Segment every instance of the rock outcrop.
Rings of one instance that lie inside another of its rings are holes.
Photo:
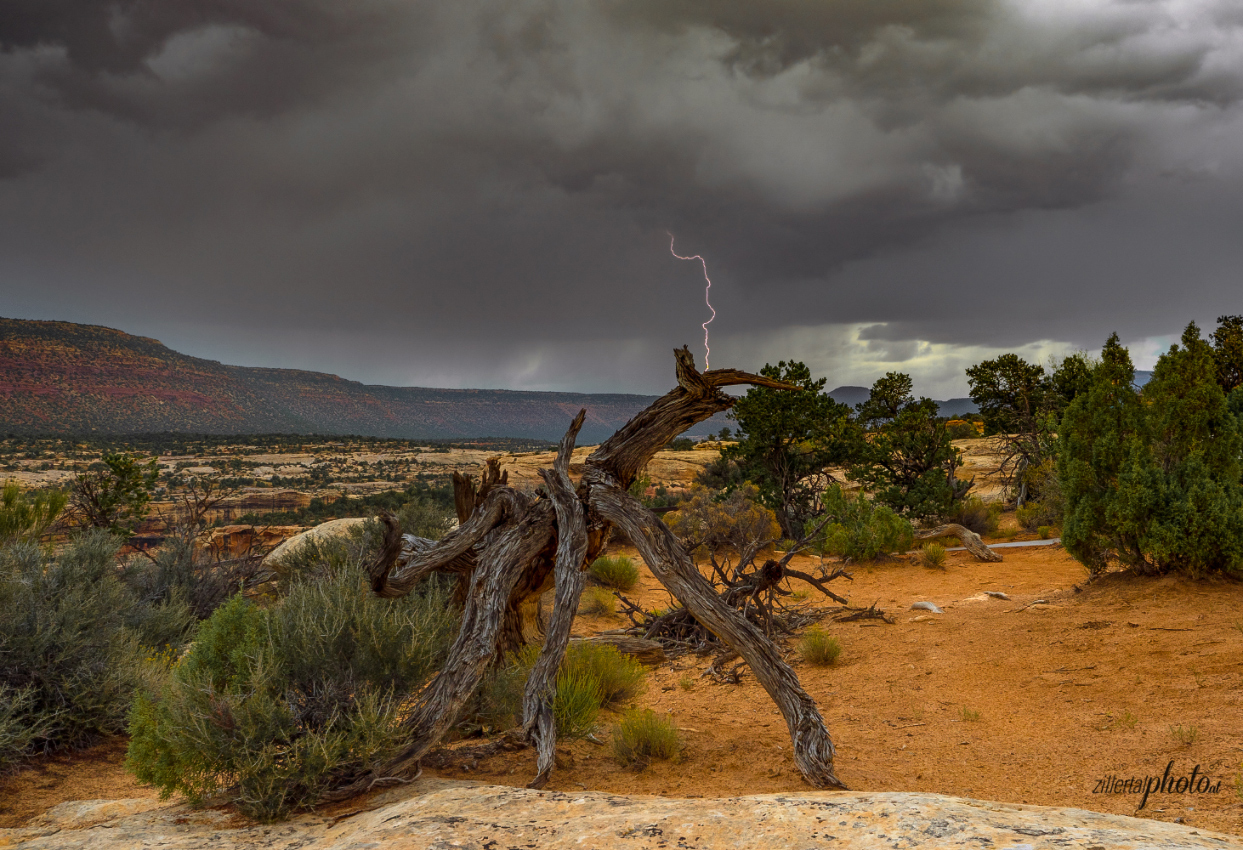
[[[295,553],[310,541],[322,542],[339,535],[348,534],[351,528],[363,525],[368,520],[361,518],[344,518],[328,521],[286,539],[268,554],[264,560],[265,566],[270,566]]]
[[[128,850],[135,847],[160,847],[169,850],[250,850],[344,850],[363,847],[390,850],[479,850],[490,848],[586,849],[723,848],[774,850],[781,848],[908,848],[963,848],[995,850],[1173,848],[1241,848],[1237,837],[1172,824],[1078,810],[1004,804],[918,793],[806,793],[715,799],[679,799],[538,791],[427,778],[348,807],[268,825],[240,823],[230,812],[146,800],[73,802],[58,806],[23,829],[0,830],[0,848],[14,850]]]

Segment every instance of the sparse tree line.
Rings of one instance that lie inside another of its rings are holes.
[[[1114,334],[1097,360],[1079,352],[1043,367],[1011,353],[973,365],[966,374],[984,434],[1000,448],[1008,501],[1025,527],[1061,526],[1063,545],[1095,575],[1115,565],[1150,574],[1171,571],[1240,573],[1243,564],[1243,316],[1223,316],[1208,340],[1192,322],[1176,345],[1160,357],[1150,382],[1137,388],[1133,364]],[[913,397],[910,376],[891,372],[875,382],[868,399],[853,410],[832,400],[802,362],[782,362],[761,372],[804,388],[801,394],[754,388],[733,407],[737,439],[699,479],[701,485],[725,494],[748,482],[791,540],[828,518],[832,552],[846,555],[853,538],[871,538],[871,544],[852,550],[873,555],[909,545],[909,527],[956,521],[978,532],[993,530],[997,513],[971,495],[973,479],[961,475],[962,454],[951,442],[963,434],[950,425],[930,399]],[[830,473],[836,468],[866,493],[850,499]]]

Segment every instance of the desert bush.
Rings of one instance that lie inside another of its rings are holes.
[[[630,590],[637,584],[639,577],[639,571],[630,558],[623,556],[605,556],[596,559],[589,568],[588,578],[593,582],[604,586],[621,590]]]
[[[122,566],[120,577],[135,596],[146,606],[187,605],[197,620],[203,620],[259,573],[261,566],[260,558],[221,560],[196,549],[193,530],[171,536],[150,556],[135,556]],[[157,645],[177,642],[173,640],[157,640],[153,637],[150,643]]]
[[[980,535],[995,533],[999,525],[1002,506],[999,502],[987,503],[977,496],[971,496],[958,503],[954,511],[946,517],[951,522],[957,523]]]
[[[58,518],[68,502],[68,496],[57,491],[43,491],[31,492],[23,491],[17,483],[10,481],[0,489],[0,544],[21,540],[38,540]]]
[[[83,747],[125,728],[125,716],[143,673],[141,661],[147,653],[132,627],[143,628],[143,609],[117,578],[115,564],[119,541],[105,532],[92,531],[77,538],[56,557],[29,541],[0,547],[0,667],[0,766],[32,751]],[[171,612],[185,624],[189,612]]]
[[[780,539],[781,529],[775,513],[757,502],[759,491],[753,484],[745,483],[726,494],[716,493],[701,485],[693,485],[689,499],[683,502],[678,510],[665,518],[669,527],[696,557],[728,551],[740,553]]]
[[[812,550],[820,554],[830,554],[848,557],[858,561],[874,559],[884,554],[906,551],[913,542],[913,531],[910,523],[888,507],[873,504],[862,492],[853,498],[844,494],[839,485],[834,485],[823,495],[824,515],[834,519],[812,541]],[[808,521],[806,532],[810,533],[824,520],[820,517]]]
[[[277,575],[279,593],[284,594],[301,582],[318,580],[342,573],[358,573],[374,557],[382,544],[383,532],[379,523],[373,519],[350,527],[342,533],[327,537],[305,539],[299,546],[271,561],[270,565]]]
[[[35,693],[33,688],[16,689],[6,684],[0,684],[0,776],[30,752],[35,742],[44,732],[50,718],[37,712],[35,704]]]
[[[312,805],[334,786],[364,774],[395,754],[406,738],[400,721],[404,705],[442,664],[457,627],[445,592],[434,583],[398,600],[379,599],[370,593],[361,571],[335,568],[319,574],[317,582],[297,581],[279,603],[265,610],[237,595],[218,609],[200,628],[193,647],[173,669],[161,689],[139,695],[130,718],[131,740],[126,764],[141,781],[158,787],[164,797],[178,791],[194,802],[224,791],[247,815],[269,820]]]
[[[951,440],[973,439],[980,437],[980,432],[973,423],[959,420],[947,422],[947,432]]]
[[[646,671],[640,662],[607,644],[587,642],[574,642],[569,646],[561,666],[561,671],[573,677],[592,677],[598,682],[601,706],[613,708],[633,699],[642,691],[646,676]]]
[[[557,674],[553,707],[559,736],[568,738],[579,737],[589,733],[599,710],[604,707],[617,707],[635,698],[644,688],[646,672],[641,663],[608,645],[576,641],[569,645]],[[486,676],[481,684],[473,721],[468,721],[466,725],[497,729],[510,728],[519,724],[522,718],[522,702],[526,680],[538,656],[539,647],[529,646]],[[594,709],[589,710],[583,694],[593,693]]]
[[[842,648],[840,642],[818,626],[807,629],[800,641],[799,647],[801,656],[809,663],[819,666],[827,666],[835,663],[841,652]]]
[[[556,678],[552,709],[558,737],[565,740],[576,740],[585,737],[594,731],[601,706],[600,684],[591,674],[574,674],[559,672]]]
[[[947,557],[945,548],[939,544],[931,542],[923,545],[921,549],[921,559],[924,565],[931,568],[943,568]]]
[[[1061,507],[1059,503],[1040,501],[1028,501],[1021,507],[1017,508],[1015,514],[1018,523],[1023,529],[1032,530],[1042,526],[1050,526],[1058,524],[1061,520]]]
[[[601,616],[615,614],[615,605],[613,593],[604,587],[587,587],[579,599],[578,614],[589,616]]]
[[[1046,540],[1050,538],[1052,530],[1052,527],[1047,525],[1042,525],[1037,528],[1038,537],[1042,540]]]
[[[456,516],[450,507],[430,497],[418,497],[409,501],[398,510],[396,517],[403,533],[438,541],[453,527]]]
[[[1053,460],[1048,460],[1039,465],[1028,467],[1023,476],[1023,482],[1028,497],[1024,504],[1016,510],[1016,519],[1022,527],[1031,530],[1043,525],[1056,526],[1062,524],[1064,511],[1064,499],[1056,465]]]
[[[682,744],[672,718],[658,716],[652,709],[634,709],[627,712],[614,727],[612,739],[614,756],[622,766],[641,769],[657,759],[677,759],[680,755]]]

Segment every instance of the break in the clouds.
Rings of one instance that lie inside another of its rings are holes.
[[[671,382],[669,348],[686,342],[700,353],[703,294],[699,267],[670,258],[666,230],[677,233],[680,251],[706,256],[714,283],[713,364],[751,368],[780,359],[803,359],[836,386],[903,369],[930,395],[962,394],[964,366],[1007,349],[1036,357],[1099,344],[1114,329],[1149,358],[1189,320],[1242,312],[1243,215],[1243,14],[1236,0],[780,0],[440,3],[399,0],[9,1],[0,17],[0,314],[99,323],[159,338],[177,349],[230,362],[320,369],[375,383],[661,392]]]

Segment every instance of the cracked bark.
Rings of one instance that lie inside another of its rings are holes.
[[[551,570],[557,595],[547,633],[524,695],[522,735],[537,751],[537,773],[530,787],[543,787],[553,770],[556,736],[551,704],[557,670],[568,646],[570,628],[584,584],[584,568],[605,546],[612,526],[622,529],[636,545],[651,570],[689,612],[743,657],[786,719],[798,768],[814,787],[846,788],[834,773],[834,747],[817,707],[770,639],[717,596],[668,528],[626,491],[650,459],[673,438],[735,402],[721,387],[743,384],[793,390],[798,387],[729,368],[698,373],[687,348],[674,351],[678,386],[643,411],[587,456],[578,488],[569,480],[569,460],[585,411],[576,417],[562,441],[552,470],[541,470],[548,495],[535,498],[511,489],[498,464],[490,462],[479,485],[455,478],[455,506],[461,526],[438,542],[409,543],[397,557],[390,548],[369,569],[373,590],[381,596],[401,597],[431,572],[446,571],[469,577],[461,629],[443,669],[420,695],[408,725],[409,743],[378,775],[397,776],[414,774],[420,761],[454,723],[485,672],[507,642],[523,640],[521,604],[546,586]],[[366,776],[349,786],[355,792],[383,780]],[[348,787],[330,795],[335,800],[352,793]]]

